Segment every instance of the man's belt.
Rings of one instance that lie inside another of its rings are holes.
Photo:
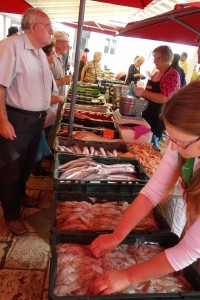
[[[34,116],[38,118],[42,118],[46,116],[47,115],[47,111],[31,111],[25,110],[10,106],[11,105],[6,105],[7,109],[8,110],[12,110],[23,114],[28,115]]]

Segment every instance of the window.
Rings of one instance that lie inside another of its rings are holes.
[[[110,51],[110,54],[115,54],[116,49],[116,45],[117,41],[116,40],[112,40]]]
[[[116,45],[117,41],[113,39],[107,38],[106,39],[106,43],[104,47],[104,53],[111,54],[115,54],[116,49]]]
[[[110,44],[111,40],[110,38],[106,38],[106,44],[104,48],[104,53],[109,53]]]

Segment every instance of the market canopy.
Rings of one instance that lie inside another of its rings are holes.
[[[200,34],[200,2],[189,2],[191,3],[179,4],[175,5],[174,9],[166,13],[161,14],[154,17],[135,22],[128,23],[125,28],[120,31],[119,35],[121,36],[132,37],[170,42],[178,43],[188,45],[196,46],[195,40],[197,35]]]
[[[140,8],[142,9],[146,7],[149,3],[153,1],[154,0],[95,0],[99,2],[114,4],[117,5],[127,6],[131,7]]]
[[[104,34],[109,35],[115,36],[123,27],[108,25],[95,22],[91,22],[93,21],[89,22],[84,22],[83,25],[83,30],[88,31],[90,31]],[[63,24],[70,27],[77,29],[78,27],[78,22],[73,23],[63,22],[61,23]]]
[[[25,11],[27,9],[33,6],[30,5],[30,4],[23,0],[2,0],[0,4],[0,12],[9,13],[19,14],[23,14]]]

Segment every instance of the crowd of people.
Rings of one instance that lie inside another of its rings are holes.
[[[199,231],[200,221],[200,171],[200,80],[195,80],[186,85],[181,79],[177,63],[179,59],[182,63],[182,67],[186,65],[183,52],[181,56],[173,55],[171,48],[166,45],[161,45],[153,50],[153,55],[156,71],[149,79],[145,88],[134,86],[134,93],[149,100],[149,105],[143,116],[151,126],[153,133],[159,138],[165,128],[169,141],[167,149],[157,170],[132,203],[117,227],[112,233],[101,235],[91,243],[91,251],[95,257],[99,257],[114,249],[141,220],[157,205],[166,198],[178,181],[186,210],[186,221],[179,244],[167,249],[150,259],[125,269],[109,271],[97,277],[91,285],[89,293],[93,295],[100,294],[106,295],[120,291],[132,284],[137,284],[183,269],[200,258],[200,235]],[[36,206],[38,201],[26,195],[26,183],[33,169],[42,132],[44,128],[48,136],[53,129],[53,137],[55,132],[56,120],[59,116],[65,94],[65,87],[71,82],[71,75],[66,75],[63,57],[66,59],[70,46],[69,36],[66,32],[60,31],[54,33],[50,19],[43,11],[35,8],[29,8],[23,15],[21,26],[23,33],[8,37],[0,42],[0,112],[0,198],[6,224],[12,233],[20,235],[28,232],[20,213],[21,205]],[[80,73],[80,81],[85,82],[95,83],[101,70],[100,63],[102,55],[99,51],[94,53],[93,61],[87,61],[88,48],[79,58],[85,62]],[[143,77],[140,67],[144,60],[140,55],[134,62],[134,69],[133,81]],[[198,63],[200,63],[200,37],[198,37]],[[53,33],[56,42],[51,42]]]

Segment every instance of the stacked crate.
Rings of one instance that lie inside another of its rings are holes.
[[[170,300],[179,299],[200,299],[196,292],[172,293],[168,293],[164,294],[160,293],[145,294],[139,293],[132,294],[122,293],[106,296],[90,296],[86,294],[80,295],[75,291],[71,294],[66,293],[72,283],[73,282],[67,281],[67,273],[66,279],[61,291],[55,290],[58,268],[58,264],[57,260],[58,256],[57,250],[59,246],[66,243],[84,245],[88,246],[99,234],[112,232],[115,227],[111,221],[106,227],[98,216],[99,223],[95,220],[96,227],[90,226],[96,215],[89,220],[87,225],[87,220],[85,221],[87,210],[93,211],[99,205],[103,207],[110,203],[112,207],[113,203],[116,212],[120,206],[131,204],[142,188],[147,183],[149,176],[141,164],[135,159],[94,155],[86,155],[74,153],[64,153],[60,151],[59,146],[63,146],[68,148],[74,145],[80,147],[92,147],[97,150],[103,147],[104,151],[111,151],[117,150],[124,154],[129,150],[126,144],[113,142],[98,142],[92,141],[88,142],[82,141],[70,140],[58,136],[56,149],[57,153],[56,158],[54,176],[54,185],[55,195],[52,219],[51,222],[51,238],[52,254],[50,270],[49,291],[49,300],[73,300],[80,299],[84,300],[105,299],[166,299]],[[75,161],[86,156],[90,157],[96,163],[102,163],[108,166],[116,164],[124,165],[126,162],[132,165],[136,168],[137,179],[131,180],[102,180],[96,179],[84,180],[84,178],[79,179],[59,178],[60,174],[60,166],[66,163]],[[171,247],[178,243],[179,239],[175,234],[170,233],[170,229],[158,207],[153,210],[152,218],[155,222],[156,226],[152,227],[136,227],[123,242],[123,244],[133,245],[140,244],[154,244],[166,248]],[[187,280],[192,283],[193,289],[200,289],[200,279],[199,275],[194,267],[190,266],[184,270],[184,275]],[[74,221],[77,217],[73,211],[69,210],[69,205],[73,206],[76,205],[75,211],[83,205],[85,205],[85,212],[81,211],[80,219],[78,223]],[[63,225],[62,218],[59,219],[60,210],[68,206],[68,216],[63,209]],[[68,218],[72,220],[70,224],[66,221]],[[81,221],[88,226],[83,227]]]

